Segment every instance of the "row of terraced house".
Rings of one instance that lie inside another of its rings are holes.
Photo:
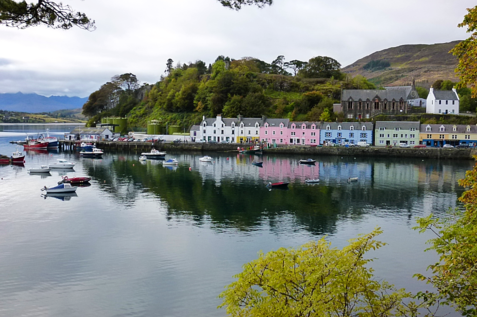
[[[291,121],[287,119],[271,119],[264,116],[260,118],[244,118],[240,115],[236,118],[223,118],[220,114],[215,118],[203,118],[201,123],[192,127],[190,133],[192,141],[236,143],[265,143],[269,145],[306,145],[310,146],[325,145],[345,145],[363,143],[378,146],[396,146],[400,144],[407,144],[411,146],[421,144],[434,147],[441,147],[445,144],[457,145],[466,144],[473,147],[477,142],[477,125],[427,124],[422,124],[418,121],[377,121],[375,126],[370,122],[327,122]]]

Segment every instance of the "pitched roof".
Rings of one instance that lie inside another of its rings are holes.
[[[272,119],[266,118],[264,122],[263,123],[264,126],[266,122],[267,123],[268,123],[270,127],[279,127],[281,122],[282,124],[283,122],[284,127],[288,127],[290,120],[285,118],[276,119]]]
[[[400,128],[401,129],[407,130],[411,128],[416,128],[418,131],[420,127],[420,121],[376,121],[376,129],[378,129],[382,127],[390,129]]]
[[[72,134],[100,134],[104,132],[105,130],[109,130],[110,131],[108,128],[102,127],[76,127],[69,133]]]
[[[193,131],[198,131],[200,128],[200,126],[198,125],[193,125],[190,130]]]
[[[399,99],[407,100],[410,93],[413,87],[407,86],[399,86],[395,87],[386,87],[385,90],[343,90],[342,100],[354,99],[352,100],[371,100],[377,97],[382,100],[386,99],[389,100],[401,100]]]
[[[319,129],[325,130],[328,125],[330,126],[330,130],[337,130],[340,125],[342,130],[351,130],[350,127],[353,126],[354,130],[362,130],[362,127],[365,126],[367,131],[368,130],[372,130],[373,128],[373,123],[369,122],[325,122],[321,124],[321,128]]]
[[[305,123],[306,128],[309,129],[314,124],[319,130],[320,122],[315,122],[305,121],[303,122],[293,121],[289,123],[288,127],[290,128],[292,124],[295,124],[296,127],[301,128]]]
[[[465,125],[443,124],[422,124],[421,127],[420,132],[423,133],[430,133],[428,132],[435,133],[477,133],[477,126],[475,125]],[[428,131],[426,130],[429,125],[431,129],[432,130]],[[439,131],[442,126],[444,127],[444,131]],[[470,131],[466,131],[468,126],[470,127]],[[453,130],[455,125],[456,131]]]
[[[452,90],[433,90],[434,95],[437,101],[438,100],[458,100],[458,97],[456,93]]]

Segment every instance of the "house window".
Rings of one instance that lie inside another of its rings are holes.
[[[470,126],[467,126],[466,128],[466,132],[470,132]]]
[[[258,135],[258,130],[256,130],[255,134]]]
[[[439,100],[439,106],[441,104],[441,100]]]
[[[268,131],[266,129],[265,134],[266,135],[268,135]]]
[[[205,123],[204,121],[203,126],[206,127],[206,122]]]
[[[311,139],[311,141],[310,141],[312,144],[316,144],[316,139]]]
[[[415,144],[415,141],[410,141],[410,144],[413,145]]]
[[[242,129],[240,132],[241,136],[242,135],[244,134]]]
[[[393,138],[397,138],[398,136],[398,134],[393,134]]]
[[[362,129],[362,131],[366,131],[366,126],[363,126]]]
[[[314,130],[315,130],[316,127],[314,125],[310,128]]]
[[[204,128],[203,133],[206,134],[206,130]]]
[[[275,131],[272,131],[272,135],[275,135]]]
[[[216,123],[215,124],[214,122],[213,127],[216,127]]]
[[[379,140],[380,145],[381,144],[384,144],[384,140]]]
[[[216,134],[216,130],[213,130],[213,133]]]
[[[367,138],[367,133],[360,133],[360,138]]]
[[[410,134],[410,138],[415,138],[415,134]]]
[[[337,137],[342,137],[342,133],[337,133]]]
[[[385,131],[385,127],[381,127],[380,126],[379,131]]]
[[[311,132],[311,136],[315,136],[315,132]]]
[[[384,138],[386,136],[383,134],[379,134],[380,139],[381,138]]]
[[[349,133],[349,137],[352,138],[354,138],[354,133]]]
[[[348,104],[348,110],[352,110],[353,108],[353,106],[352,101],[349,101]]]
[[[305,132],[302,132],[302,135],[305,136]]]
[[[456,129],[456,126],[453,126],[453,130],[455,133]]]
[[[280,143],[283,143],[283,139],[280,139]]]
[[[328,125],[326,128],[326,130],[330,130],[330,126]]]
[[[445,131],[445,127],[441,126],[440,128],[440,132],[444,132]]]
[[[291,132],[291,136],[295,136],[295,132]]]
[[[442,135],[439,135],[440,140],[441,139],[444,139],[445,137],[445,136],[441,134]]]
[[[452,135],[452,139],[457,139],[457,135]]]
[[[224,130],[221,130],[221,134],[224,134]]]
[[[234,135],[235,133],[234,134],[235,131],[233,129],[231,134]]]
[[[430,139],[432,138],[432,134],[427,134],[427,138]]]
[[[331,137],[332,135],[332,133],[330,132],[325,132],[325,137]]]
[[[354,130],[354,126],[350,126],[350,130]]]
[[[431,127],[429,126],[427,126],[426,129],[426,131],[431,131]]]
[[[283,131],[280,131],[280,134],[283,135]]]
[[[251,130],[248,130],[248,134],[251,135]]]
[[[439,109],[438,113],[441,113],[441,109]]]
[[[348,119],[353,119],[353,114],[348,114],[347,118],[348,116]]]
[[[470,140],[470,135],[465,135],[465,139]]]
[[[305,129],[307,127],[304,125],[302,125],[302,129]]]
[[[295,129],[295,125],[292,125],[292,129]]]
[[[446,105],[448,105],[448,100],[446,100]]]
[[[379,110],[379,102],[374,102],[374,108],[375,110]]]
[[[341,130],[343,128],[340,126],[338,126],[338,130]]]

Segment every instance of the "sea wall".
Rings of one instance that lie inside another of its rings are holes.
[[[276,148],[264,149],[264,154],[273,154],[300,155],[304,158],[315,155],[349,156],[360,157],[397,157],[420,158],[445,159],[453,160],[472,159],[474,155],[477,155],[477,149],[437,148],[403,148],[395,147],[391,148],[379,147],[315,147],[295,145],[281,146]],[[228,152],[237,153],[238,144],[198,143],[162,143],[140,142],[97,142],[96,146],[106,151],[121,151],[137,153],[148,151],[153,147],[161,151],[168,151],[179,152],[183,151],[206,152]],[[60,147],[66,149],[73,149],[75,144],[64,140]],[[250,145],[239,145],[245,148]]]

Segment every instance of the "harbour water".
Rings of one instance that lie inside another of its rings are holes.
[[[425,289],[426,285],[411,277],[416,273],[424,273],[427,266],[438,259],[432,252],[423,252],[432,233],[420,234],[412,229],[417,219],[432,212],[439,215],[459,206],[457,199],[464,191],[456,184],[473,165],[473,161],[449,161],[381,158],[375,159],[344,157],[312,157],[318,161],[315,166],[299,165],[301,157],[283,156],[256,156],[232,154],[206,153],[214,158],[212,163],[199,162],[202,153],[167,153],[166,158],[175,158],[180,162],[177,167],[165,167],[158,161],[139,162],[136,154],[105,154],[102,159],[86,159],[73,152],[45,151],[28,151],[24,167],[0,164],[0,316],[224,316],[226,312],[215,308],[221,303],[217,297],[241,270],[242,265],[256,258],[260,250],[265,252],[283,247],[294,247],[325,236],[337,247],[343,247],[348,240],[379,226],[385,231],[379,238],[389,244],[371,254],[376,277],[414,292]],[[92,177],[91,186],[78,188],[74,197],[43,197],[40,188],[55,185],[62,175]],[[29,175],[27,169],[54,162],[60,157],[77,163],[73,171],[52,171],[51,176]],[[0,132],[0,153],[9,155],[16,149],[9,141],[24,138],[24,131]],[[289,190],[268,190],[265,184],[277,181],[290,181]],[[263,160],[263,168],[252,165],[252,160]],[[320,179],[319,184],[306,184],[305,179]],[[348,177],[358,177],[358,182],[348,183]]]

